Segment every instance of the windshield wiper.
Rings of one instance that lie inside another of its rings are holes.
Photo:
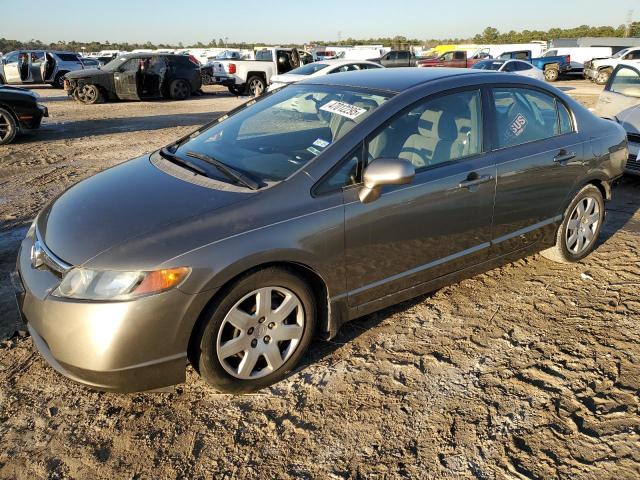
[[[196,158],[216,167],[220,171],[228,177],[236,181],[253,190],[257,190],[260,188],[260,184],[255,180],[249,177],[245,174],[231,167],[216,159],[205,154],[193,151],[188,151],[186,155],[193,158]]]
[[[172,162],[183,166],[196,173],[204,176],[209,177],[206,171],[200,167],[187,160],[185,160],[171,152],[164,146],[160,151],[160,155],[164,158]]]

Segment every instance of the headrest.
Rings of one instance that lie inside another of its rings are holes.
[[[441,115],[439,124],[438,129],[438,135],[439,139],[447,141],[455,141],[458,137],[458,128],[456,122],[456,113],[448,110]]]
[[[437,138],[438,134],[437,135],[440,117],[442,113],[441,111],[426,109],[422,114],[419,120],[418,125],[418,133],[422,136],[433,138]]]

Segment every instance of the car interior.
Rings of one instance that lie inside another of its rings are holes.
[[[481,120],[480,113],[480,97],[478,92],[462,92],[464,93],[450,95],[426,102],[399,116],[371,140],[368,145],[368,161],[378,158],[401,158],[409,161],[418,169],[464,157],[477,153],[481,150],[480,145]]]

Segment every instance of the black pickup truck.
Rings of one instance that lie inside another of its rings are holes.
[[[392,50],[381,57],[374,59],[370,59],[370,61],[376,62],[387,68],[400,67],[415,67],[417,59],[413,53],[413,52],[406,50]]]

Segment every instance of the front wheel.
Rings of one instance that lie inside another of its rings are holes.
[[[92,84],[86,84],[76,88],[74,92],[74,97],[80,102],[87,105],[98,103],[101,99],[101,95],[100,91],[98,87]]]
[[[217,305],[212,308],[199,338],[194,357],[200,374],[205,381],[220,391],[231,393],[253,392],[279,381],[299,362],[307,349],[315,331],[316,319],[315,298],[308,285],[301,278],[287,270],[278,268],[268,268],[244,277],[232,286]]]
[[[549,249],[540,252],[546,258],[561,263],[572,263],[581,260],[594,250],[604,220],[605,210],[604,201],[600,190],[593,185],[587,185],[578,192],[564,214],[564,219],[557,232],[555,245]]]
[[[62,72],[57,74],[54,80],[50,85],[54,88],[60,89],[64,88],[64,76],[66,72]]]
[[[7,109],[0,108],[0,145],[4,145],[10,143],[14,139],[16,135],[18,130],[18,126],[16,121],[11,113]]]
[[[608,81],[611,75],[611,70],[607,69],[603,69],[598,72],[596,77],[595,79],[595,83],[599,85],[605,85]]]
[[[177,79],[172,81],[169,88],[169,93],[171,98],[175,100],[183,100],[188,98],[191,94],[191,89],[189,85],[185,80],[181,79]]]

